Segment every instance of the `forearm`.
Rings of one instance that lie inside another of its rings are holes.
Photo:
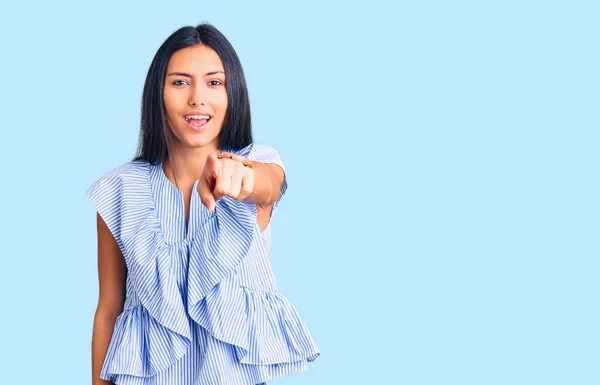
[[[283,170],[277,164],[270,163],[253,162],[254,178],[253,192],[244,201],[248,203],[266,206],[273,204],[277,199],[279,195],[279,190],[283,181]]]
[[[92,385],[112,385],[112,382],[100,379],[100,373],[113,332],[114,327],[118,314],[103,314],[97,312],[94,319],[92,342],[92,373],[93,377],[92,381]]]

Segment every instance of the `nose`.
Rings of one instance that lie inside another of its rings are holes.
[[[191,87],[191,91],[190,98],[188,102],[190,106],[195,107],[199,105],[204,105],[204,97],[202,89],[202,87],[197,85],[193,85],[195,86]]]

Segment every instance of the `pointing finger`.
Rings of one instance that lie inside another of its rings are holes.
[[[233,175],[229,166],[224,166],[222,170],[219,173],[218,177],[216,178],[214,190],[213,189],[212,194],[216,202],[222,198],[222,197],[228,195],[230,190],[231,184],[231,180]]]
[[[205,171],[210,177],[215,178],[219,175],[222,161],[221,163],[216,155],[218,154],[212,153],[207,156],[205,166],[204,165]]]
[[[199,194],[201,202],[206,206],[209,211],[213,212],[216,205],[216,202],[211,192],[211,188],[210,183],[203,176],[198,184],[197,189]]]

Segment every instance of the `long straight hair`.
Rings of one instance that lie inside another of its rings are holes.
[[[133,160],[143,160],[153,164],[163,161],[173,151],[172,140],[172,134],[168,125],[163,96],[163,90],[168,63],[173,53],[181,49],[201,44],[208,46],[216,52],[222,61],[227,79],[225,83],[228,101],[228,105],[222,128],[218,137],[220,150],[226,149],[237,150],[253,143],[250,107],[247,87],[241,63],[233,47],[223,34],[209,23],[205,22],[195,26],[186,26],[179,29],[169,36],[159,48],[152,61],[145,81],[142,98],[140,135],[137,152]]]

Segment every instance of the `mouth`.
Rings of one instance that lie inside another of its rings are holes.
[[[189,115],[185,117],[186,125],[195,131],[200,131],[204,129],[208,124],[211,120],[211,117],[208,115]]]

